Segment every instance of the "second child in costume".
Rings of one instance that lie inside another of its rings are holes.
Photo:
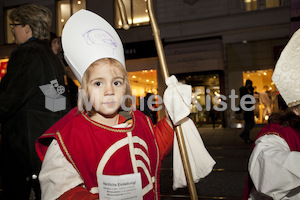
[[[245,189],[243,200],[258,200],[262,199],[269,200],[296,200],[300,199],[300,172],[299,168],[300,158],[300,70],[299,66],[300,60],[300,29],[292,37],[281,54],[274,71],[272,79],[285,102],[289,108],[284,112],[274,114],[270,115],[269,124],[262,128],[256,139],[254,148],[249,161],[249,174],[247,183]]]
[[[104,19],[89,11],[80,10],[70,18],[63,30],[62,41],[66,59],[74,73],[81,82],[81,90],[79,96],[78,107],[71,111],[38,139],[36,146],[37,151],[43,163],[41,172],[39,176],[42,192],[42,199],[81,199],[101,199],[101,195],[113,197],[120,195],[132,195],[118,189],[112,189],[115,182],[122,184],[125,176],[125,185],[136,183],[131,189],[135,191],[136,199],[159,199],[159,176],[161,159],[172,149],[174,133],[171,122],[164,117],[155,128],[149,118],[139,111],[125,110],[131,106],[122,100],[131,93],[125,66],[123,47],[120,39],[115,31]]]

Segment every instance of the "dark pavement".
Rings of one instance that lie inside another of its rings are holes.
[[[206,177],[201,180],[195,185],[197,191],[198,199],[208,199],[206,200],[217,199],[241,200],[246,180],[248,160],[251,152],[252,144],[246,144],[239,136],[243,129],[229,128],[224,128],[200,127],[198,130],[207,149],[216,162],[212,172]],[[161,200],[173,200],[190,199],[188,188],[178,189],[175,191],[172,190],[172,152],[162,161],[161,180]],[[254,140],[254,139],[263,125],[257,125],[251,130],[250,139]]]

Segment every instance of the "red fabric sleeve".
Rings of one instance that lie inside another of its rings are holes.
[[[66,192],[58,198],[60,199],[58,200],[99,200],[99,198],[98,194],[92,194],[86,189],[81,186],[78,186]]]
[[[169,153],[173,146],[174,135],[174,131],[172,127],[170,127],[170,126],[166,120],[166,117],[162,118],[157,124],[154,129],[156,135],[157,141],[159,148],[161,156],[161,160],[162,159]]]

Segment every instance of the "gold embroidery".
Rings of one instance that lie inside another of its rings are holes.
[[[130,119],[125,122],[131,125],[133,124],[133,120],[131,119]]]
[[[43,136],[54,136],[56,134],[54,133],[47,133],[43,134]]]
[[[60,132],[58,132],[56,133],[59,139],[64,151],[68,157],[71,163],[74,167],[83,180],[84,180],[80,172],[76,166],[75,163],[72,158],[67,149],[61,136]]]
[[[134,122],[130,128],[129,129],[125,128],[126,129],[114,128],[105,126],[92,120],[87,116],[83,113],[82,114],[83,117],[88,121],[94,125],[104,129],[107,130],[114,132],[130,132],[134,129],[135,125],[135,116],[133,112],[132,113],[132,117]]]

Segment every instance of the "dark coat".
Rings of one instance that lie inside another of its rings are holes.
[[[66,92],[62,94],[66,99],[66,109],[61,111],[54,112],[45,108],[45,96],[39,86],[50,84],[50,81],[57,79],[58,84],[65,87],[64,76],[64,70],[59,59],[55,55],[50,48],[50,45],[46,42],[35,39],[28,41],[17,48],[12,54],[7,66],[7,73],[3,78],[0,84],[0,118],[2,139],[1,150],[1,164],[4,188],[11,188],[14,183],[14,189],[17,194],[20,188],[16,187],[18,183],[29,182],[33,174],[38,175],[41,165],[41,163],[35,151],[35,141],[40,136],[50,127],[67,113],[71,109],[69,98],[69,94]]]

